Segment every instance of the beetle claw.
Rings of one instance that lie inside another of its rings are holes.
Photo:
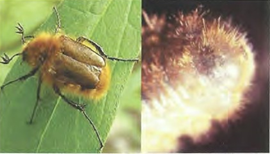
[[[8,64],[11,60],[11,58],[9,58],[4,52],[4,56],[1,57],[3,61],[1,62],[0,63],[4,64]]]

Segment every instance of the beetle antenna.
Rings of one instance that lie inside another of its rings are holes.
[[[59,31],[61,28],[61,23],[59,14],[56,7],[54,5],[53,9],[56,15],[57,21],[56,30],[55,28],[55,33],[59,32]]]

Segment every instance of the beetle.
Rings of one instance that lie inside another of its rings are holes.
[[[72,107],[80,111],[85,117],[93,128],[98,138],[100,145],[100,150],[103,146],[103,143],[97,129],[92,121],[85,111],[85,104],[78,104],[66,97],[62,91],[71,91],[88,98],[99,99],[108,91],[111,76],[108,64],[106,63],[106,59],[125,62],[137,62],[139,58],[128,59],[112,57],[108,56],[98,44],[91,40],[84,37],[79,37],[75,40],[68,36],[61,33],[61,26],[60,17],[56,7],[52,7],[56,15],[57,23],[55,33],[56,34],[42,33],[35,37],[33,36],[25,36],[24,29],[20,23],[16,27],[18,31],[16,33],[20,34],[22,43],[26,43],[26,45],[21,53],[18,53],[10,57],[4,54],[0,63],[7,64],[16,56],[22,56],[22,60],[30,65],[32,69],[30,72],[14,80],[8,82],[1,86],[1,91],[7,86],[18,81],[23,81],[37,74],[38,74],[38,85],[35,105],[29,122],[30,124],[32,123],[40,101],[40,96],[41,86],[43,82],[51,86],[55,93],[65,101],[68,104]],[[26,39],[33,39],[27,42]]]

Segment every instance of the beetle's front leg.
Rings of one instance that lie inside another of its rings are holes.
[[[29,72],[29,73],[14,80],[8,82],[0,87],[2,91],[6,86],[7,86],[13,83],[18,81],[22,81],[28,79],[30,77],[34,76],[38,70],[40,68],[38,67],[35,68]]]
[[[4,56],[1,57],[3,61],[0,61],[0,63],[5,64],[9,64],[10,60],[11,62],[13,58],[17,56],[22,55],[22,53],[18,53],[12,56],[13,57],[8,57],[4,52]]]
[[[24,29],[20,23],[18,23],[17,27],[16,25],[17,32],[15,32],[21,35],[21,40],[23,44],[27,41],[24,40],[27,38],[34,38],[34,36],[25,36],[24,33]]]

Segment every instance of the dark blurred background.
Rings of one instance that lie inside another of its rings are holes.
[[[140,152],[141,134],[140,129],[141,131],[141,119],[140,115],[141,111],[140,97],[141,91],[141,68],[141,62],[135,64],[132,74],[128,80],[119,102],[119,108],[114,122],[103,150],[104,153],[115,153]],[[32,35],[48,18],[53,12],[52,11],[53,6],[57,6],[64,0],[29,0],[25,1],[21,0],[0,0],[0,57],[5,53],[8,55],[13,55],[18,52],[22,51],[22,47],[21,40],[19,35],[15,33],[16,30],[15,27],[19,21],[23,26],[27,35]],[[8,65],[0,65],[0,86],[5,81],[6,76],[12,67],[16,60],[14,60]]]
[[[190,12],[200,5],[203,5],[203,10],[210,10],[209,16],[214,18],[220,16],[224,19],[232,19],[232,23],[238,26],[243,31],[247,32],[247,37],[252,45],[254,54],[255,54],[256,68],[255,76],[252,87],[249,92],[246,93],[246,97],[249,101],[241,112],[238,113],[239,117],[235,120],[231,120],[221,123],[223,122],[212,121],[212,129],[207,133],[210,139],[208,139],[204,142],[198,143],[195,144],[190,137],[186,136],[179,138],[179,142],[185,143],[185,148],[184,152],[269,152],[269,36],[269,21],[270,5],[269,1],[224,1],[210,1],[178,0],[143,0],[143,9],[149,14],[166,14],[169,16],[180,11],[186,13]],[[143,25],[146,23],[142,20]],[[226,123],[226,127],[224,127],[224,123]]]

